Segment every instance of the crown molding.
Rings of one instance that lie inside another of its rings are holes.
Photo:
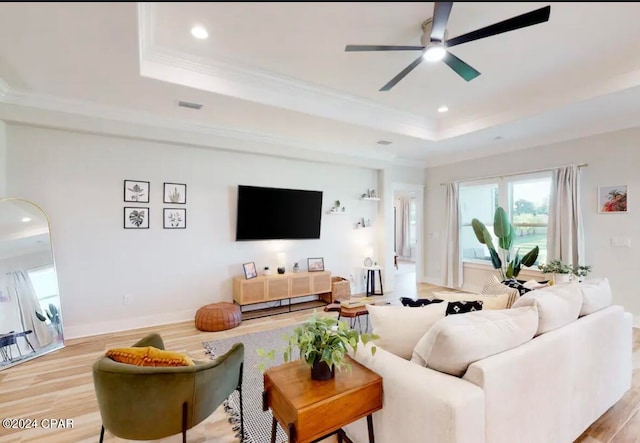
[[[89,132],[118,133],[118,129],[108,129],[104,120],[138,126],[147,130],[129,131],[120,135],[147,134],[133,137],[172,142],[181,142],[191,145],[283,157],[340,163],[346,159],[352,159],[351,163],[378,167],[396,159],[394,154],[344,145],[313,143],[262,133],[241,131],[184,120],[159,116],[147,112],[135,111],[125,108],[42,94],[35,94],[8,88],[6,93],[0,95],[0,103],[56,113],[64,116],[56,120],[48,116],[31,112],[24,113],[14,112],[8,117],[3,117],[8,121]],[[163,137],[159,128],[166,131],[172,131],[170,137]],[[175,133],[186,134],[176,137]]]
[[[437,128],[435,122],[418,115],[389,107],[371,100],[364,99],[328,88],[247,66],[225,60],[204,58],[162,47],[155,42],[153,25],[155,12],[153,3],[138,3],[140,75],[162,81],[265,104],[325,118],[391,132],[427,140],[435,140]]]

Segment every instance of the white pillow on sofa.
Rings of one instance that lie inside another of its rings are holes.
[[[568,283],[562,283],[528,292],[520,297],[511,307],[514,308],[534,305],[538,307],[539,322],[536,336],[561,327],[577,319],[582,307],[583,299],[582,293],[577,282],[572,282]]]
[[[612,294],[608,278],[603,278],[601,279],[592,279],[579,283],[579,286],[583,296],[583,304],[579,316],[587,315],[610,306],[612,302]]]
[[[464,375],[469,365],[474,362],[518,346],[532,339],[537,330],[538,324],[538,312],[536,306],[529,306],[514,309],[479,311],[456,315],[448,316],[434,324],[430,330],[419,340],[415,347],[411,361],[417,364],[431,368],[438,371],[460,377]]]
[[[444,318],[447,306],[447,302],[440,302],[417,308],[413,307],[382,305],[384,306],[366,305],[372,326],[372,332],[381,338],[374,341],[376,345],[404,359],[410,359],[414,348],[419,339],[440,319]]]

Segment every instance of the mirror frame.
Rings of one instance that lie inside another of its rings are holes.
[[[44,217],[47,223],[49,241],[49,245],[51,256],[51,264],[53,267],[56,280],[56,286],[59,303],[60,329],[59,346],[46,350],[33,353],[30,355],[8,364],[0,366],[0,371],[8,369],[25,362],[31,361],[37,358],[62,349],[66,347],[66,343],[64,335],[64,322],[62,314],[62,302],[60,296],[60,289],[52,234],[51,223],[49,215],[39,204],[27,199],[15,197],[0,197],[0,205],[7,202],[21,202],[32,206],[39,210]]]

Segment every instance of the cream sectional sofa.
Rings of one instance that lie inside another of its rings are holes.
[[[535,297],[522,298],[513,305],[534,306],[540,315],[539,324],[552,330],[538,330],[535,337],[517,346],[471,363],[461,377],[438,371],[401,357],[379,346],[374,357],[368,350],[369,344],[355,354],[354,358],[383,377],[383,409],[373,415],[376,443],[572,443],[592,423],[621,398],[631,385],[632,351],[632,317],[620,306],[589,300],[586,294],[579,310],[581,316],[558,328],[556,313],[564,309],[557,303],[569,305],[562,297],[552,301],[553,287]],[[366,421],[362,419],[346,427],[347,435],[356,443],[369,442]]]

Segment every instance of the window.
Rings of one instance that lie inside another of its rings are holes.
[[[493,236],[493,219],[496,207],[501,205],[507,212],[516,233],[513,250],[521,249],[521,256],[537,245],[540,249],[538,262],[546,262],[547,245],[548,208],[551,183],[550,172],[542,174],[520,175],[481,183],[477,182],[461,184],[459,195],[460,217],[460,241],[463,260],[467,261],[476,259],[483,260],[490,260],[488,248],[477,240],[471,225],[472,218],[477,218],[485,224]]]
[[[49,307],[49,303],[58,304],[57,300],[58,294],[57,280],[53,266],[47,266],[28,271],[28,275],[34,288],[37,297],[40,303],[41,308],[44,313]]]

